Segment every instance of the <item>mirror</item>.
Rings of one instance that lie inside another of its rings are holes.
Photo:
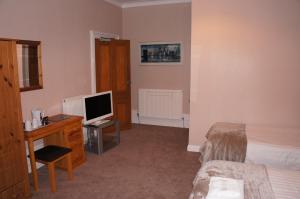
[[[17,49],[17,53],[18,67],[19,77],[20,91],[27,91],[31,90],[42,89],[43,88],[42,79],[41,52],[41,43],[40,41],[18,40],[16,42]]]

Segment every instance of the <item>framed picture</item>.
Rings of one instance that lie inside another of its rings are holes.
[[[181,64],[182,62],[182,50],[181,48],[182,46],[180,42],[156,42],[154,43],[141,43],[140,46],[140,64],[143,65],[154,65],[169,64],[167,65],[176,64]]]

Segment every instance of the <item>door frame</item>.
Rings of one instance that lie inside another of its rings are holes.
[[[105,38],[120,39],[120,36],[117,34],[111,33],[107,33],[90,30],[90,48],[91,72],[91,92],[92,94],[96,93],[96,71],[95,54],[95,39],[98,38]]]

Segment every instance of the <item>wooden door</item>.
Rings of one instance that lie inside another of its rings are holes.
[[[131,128],[131,100],[130,77],[130,42],[127,40],[123,40],[101,41],[97,38],[95,44],[96,62],[96,91],[99,92],[105,91],[112,90],[113,94],[114,112],[114,117],[118,119],[120,122],[121,131],[122,130]]]
[[[96,72],[96,93],[100,92],[112,90],[112,71],[111,64],[112,66],[111,59],[111,47],[110,42],[101,41],[97,38],[95,41],[95,52]]]
[[[5,193],[8,194],[7,190],[15,190],[14,188],[17,184],[21,184],[21,188],[16,191],[12,191],[11,197],[17,196],[21,198],[24,195],[19,193],[24,193],[29,191],[28,182],[27,165],[25,161],[25,155],[24,136],[23,131],[21,109],[19,88],[18,73],[16,55],[16,44],[12,41],[0,41],[0,195]]]
[[[112,50],[112,64],[113,84],[112,82],[113,88],[113,93],[115,101],[115,113],[120,122],[120,127],[122,130],[131,128],[131,89],[130,82],[131,84],[130,73],[130,41],[126,40],[111,40]]]

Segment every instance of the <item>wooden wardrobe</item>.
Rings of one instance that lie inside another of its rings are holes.
[[[19,83],[16,50],[16,43],[15,41],[0,39],[0,199],[10,199],[14,198],[18,199],[27,198],[29,195],[29,184],[27,166],[25,151],[24,134],[23,129],[20,98]]]
[[[130,40],[120,40],[102,41],[99,39],[95,39],[95,50],[96,72],[96,92],[100,92],[112,90],[113,96],[113,104],[114,118],[117,118],[120,122],[120,126],[121,130],[127,129],[131,128],[131,90],[130,86],[131,82],[130,77]]]

